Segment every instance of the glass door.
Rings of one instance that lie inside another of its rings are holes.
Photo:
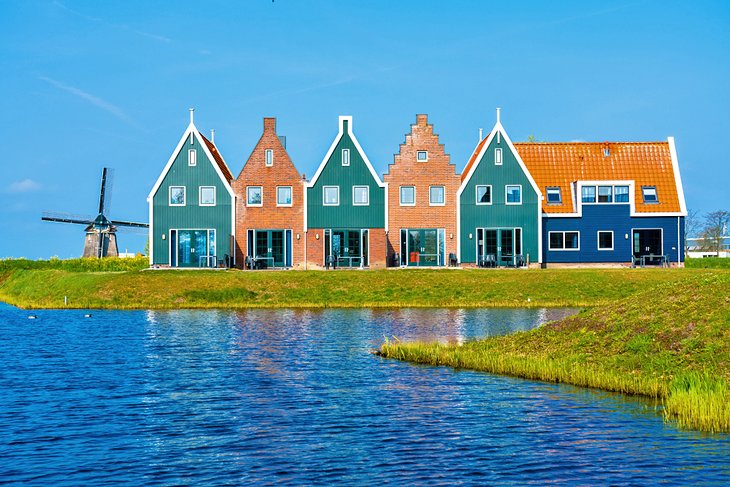
[[[208,230],[177,230],[177,267],[205,267],[209,266],[208,249]]]
[[[660,261],[660,256],[662,253],[662,229],[637,229],[633,231],[633,254],[634,258],[639,259],[644,258],[646,264],[647,263],[653,264]],[[652,261],[651,258],[647,258],[646,256],[657,256],[653,259],[657,262]]]
[[[503,229],[477,229],[478,241],[478,255],[483,265],[487,267],[498,266],[511,266],[516,265],[517,255],[521,254],[521,229],[515,228],[505,228]]]
[[[514,264],[514,229],[499,229],[499,239],[500,245],[498,249],[498,261],[500,266],[509,266]]]
[[[286,250],[284,230],[256,230],[254,257],[257,261],[258,267],[284,267],[286,263]]]
[[[421,242],[419,266],[437,266],[439,263],[439,257],[438,232],[434,229],[429,229],[427,230],[420,230],[421,236]]]

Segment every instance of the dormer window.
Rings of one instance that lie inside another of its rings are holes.
[[[265,164],[268,168],[269,167],[273,166],[273,151],[272,149],[268,149],[266,150],[265,151]]]
[[[562,202],[561,191],[560,187],[546,187],[547,200],[548,204],[559,204]]]
[[[642,190],[643,198],[644,203],[652,204],[653,203],[658,203],[658,199],[657,190],[655,186],[642,186]]]
[[[502,165],[503,161],[502,156],[502,149],[500,148],[496,148],[494,154],[494,159],[495,165]]]
[[[342,166],[350,166],[350,150],[348,149],[343,149],[342,152]]]
[[[609,157],[610,155],[610,148],[608,147],[604,147],[603,149],[603,153],[604,157]]]
[[[428,160],[428,151],[417,151],[417,161],[420,162],[427,162]]]
[[[188,154],[188,165],[191,166],[196,166],[197,162],[197,151],[194,149],[189,149]]]

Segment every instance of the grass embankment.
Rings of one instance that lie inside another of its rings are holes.
[[[681,426],[714,432],[730,430],[730,272],[720,271],[686,272],[681,280],[660,283],[609,305],[584,311],[573,317],[548,324],[532,331],[468,342],[460,346],[456,344],[385,342],[379,351],[382,356],[424,364],[444,365],[552,382],[559,382],[657,398],[663,400],[665,418],[678,421]]]
[[[687,268],[700,269],[730,269],[730,258],[709,257],[705,258],[690,258],[686,259],[685,264]]]
[[[64,296],[68,296],[68,307],[81,308],[154,309],[187,308],[262,308],[455,307],[579,307],[604,305],[658,283],[677,283],[691,274],[705,271],[654,269],[502,270],[445,270],[313,271],[308,272],[286,271],[172,271],[78,272],[88,263],[68,268],[15,268],[6,262],[5,267],[0,266],[0,300],[25,308],[64,308]]]

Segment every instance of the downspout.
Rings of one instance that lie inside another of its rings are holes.
[[[677,218],[677,233],[678,231],[677,240],[677,250],[678,258],[677,263],[679,268],[680,266],[680,252],[684,252],[683,246],[680,245],[681,241],[680,228],[680,221],[681,217],[679,215]]]

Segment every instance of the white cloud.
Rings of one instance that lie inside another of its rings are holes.
[[[11,183],[8,188],[8,191],[14,193],[30,192],[39,190],[43,187],[41,184],[31,179],[27,178],[23,180]]]

